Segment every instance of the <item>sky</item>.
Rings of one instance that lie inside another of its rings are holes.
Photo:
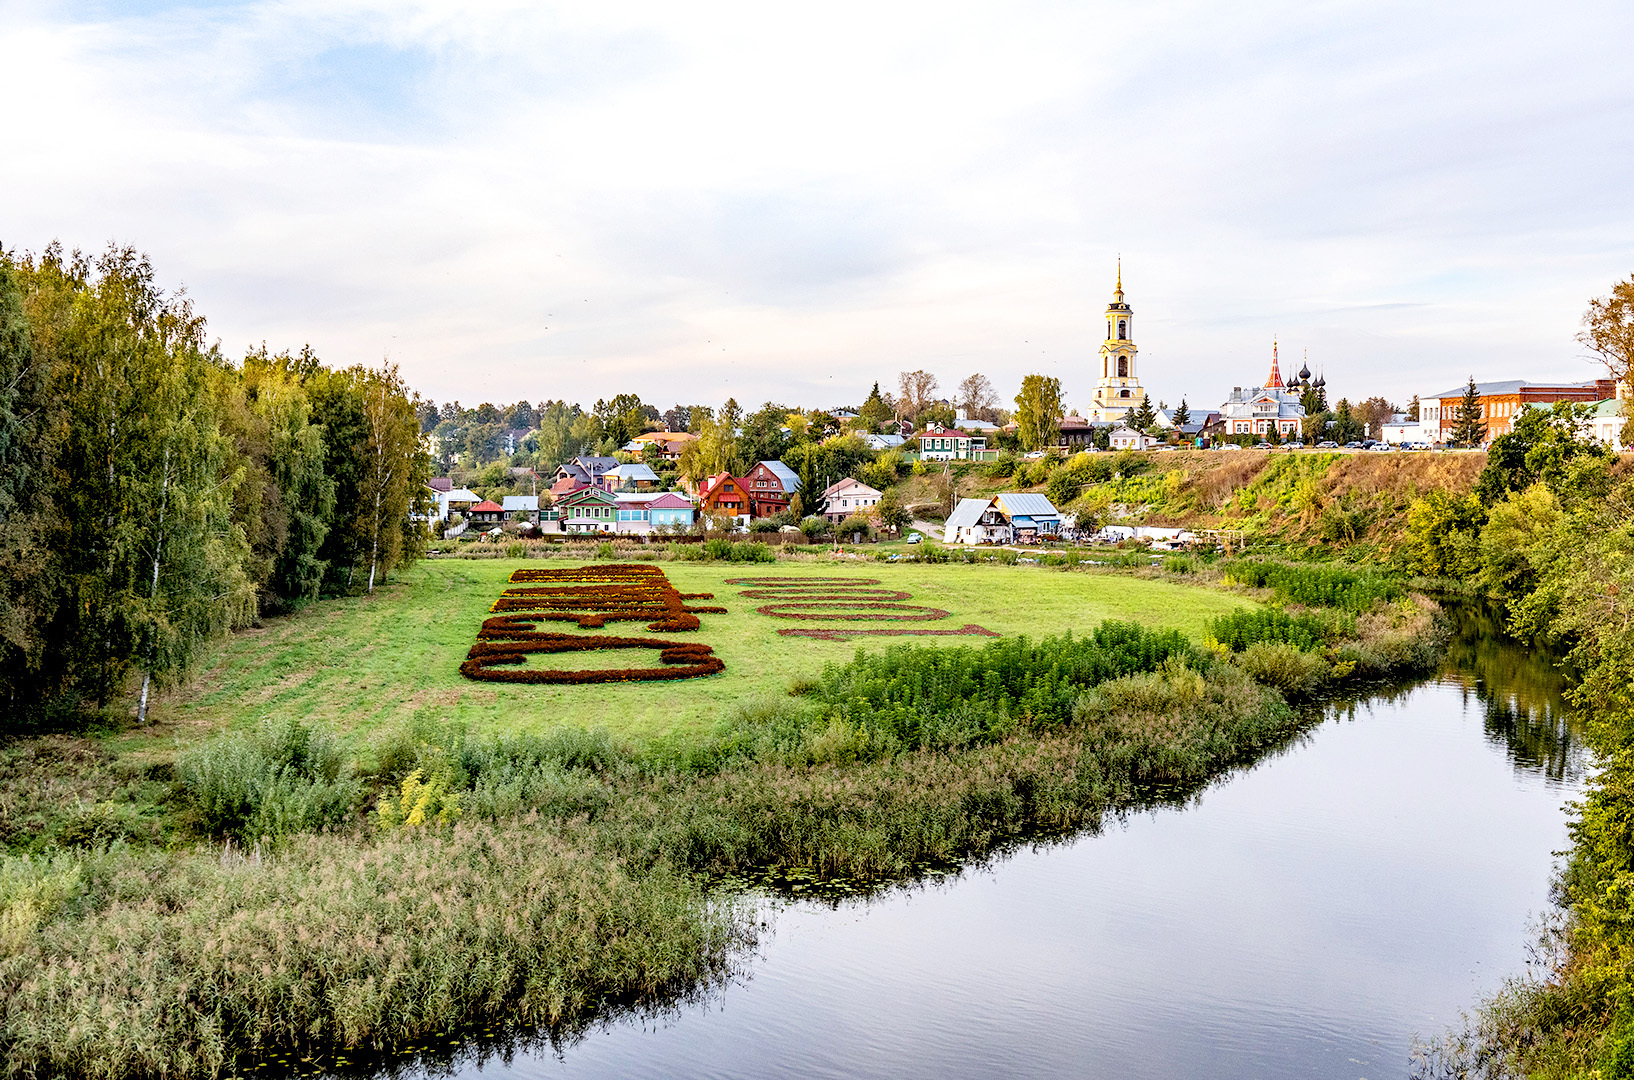
[[[421,394],[439,401],[593,400],[631,391],[650,403],[853,405],[906,369],[930,370],[949,394],[967,374],[985,373],[1007,403],[1029,372],[1060,377],[1069,407],[1088,407],[1119,257],[1142,378],[1153,398],[1209,408],[1265,376],[1274,339],[1286,373],[1307,356],[1336,397],[1425,395],[1476,379],[1585,380],[1601,373],[1574,339],[1587,301],[1634,273],[1634,4],[1606,2],[1097,2],[735,4],[352,2],[54,4],[0,0],[0,99],[10,104],[0,142],[0,242],[9,251],[130,244],[149,254],[163,283],[187,289],[229,356],[264,341],[275,350],[309,343],[330,364],[395,362]]]

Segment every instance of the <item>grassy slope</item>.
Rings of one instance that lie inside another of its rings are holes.
[[[969,621],[1007,635],[1089,630],[1108,617],[1179,629],[1199,639],[1206,620],[1248,602],[1226,594],[1159,581],[1022,567],[825,562],[748,565],[659,563],[682,592],[713,592],[729,614],[704,616],[698,639],[713,646],[728,666],[721,676],[680,682],[568,687],[471,682],[456,672],[490,606],[519,562],[445,560],[421,563],[375,597],[328,602],[227,640],[193,682],[160,701],[161,731],[197,733],[291,715],[360,735],[420,718],[461,721],[483,731],[539,731],[565,722],[647,737],[705,728],[747,697],[784,692],[793,678],[818,673],[826,663],[848,660],[859,646],[876,650],[892,639],[863,637],[852,643],[780,637],[777,628],[806,625],[760,615],[724,579],[745,576],[869,576],[913,595],[912,602],[944,608],[951,617],[930,626],[953,629]],[[918,639],[930,643],[979,644],[984,638]],[[605,634],[645,633],[628,624],[611,624]],[[534,567],[563,567],[576,564],[555,560],[525,564]],[[152,737],[132,734],[132,744]]]
[[[1324,513],[1357,514],[1358,539],[1387,551],[1400,536],[1407,508],[1417,498],[1433,490],[1470,491],[1486,461],[1485,453],[1348,453],[1235,450],[1231,451],[1182,451],[1131,455],[1140,470],[1119,479],[1090,485],[1085,489],[1087,508],[1106,520],[1166,526],[1242,529],[1259,539],[1305,542],[1321,538]],[[990,479],[973,467],[957,483],[960,497],[983,496],[1007,490],[1044,490],[1044,484],[1020,485],[1013,479]],[[900,497],[909,504],[934,501],[934,488],[930,477],[914,477],[904,483]],[[1109,464],[1123,459],[1114,455],[1096,455]]]

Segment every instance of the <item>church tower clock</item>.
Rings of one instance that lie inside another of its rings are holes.
[[[1097,383],[1092,420],[1118,422],[1139,406],[1145,395],[1136,371],[1136,347],[1133,340],[1132,310],[1125,300],[1121,284],[1121,259],[1113,299],[1106,309],[1106,336],[1100,351],[1100,376]]]

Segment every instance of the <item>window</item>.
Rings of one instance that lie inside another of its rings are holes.
[[[1128,358],[1120,356],[1118,362],[1118,373],[1119,377],[1128,377]]]
[[[1131,391],[1127,389],[1124,389],[1119,392],[1119,398],[1131,398]]]
[[[1118,338],[1121,340],[1127,340],[1127,320],[1121,319],[1118,322]]]

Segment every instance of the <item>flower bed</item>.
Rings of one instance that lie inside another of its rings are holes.
[[[708,645],[696,642],[677,642],[651,639],[530,632],[526,639],[479,640],[471,649],[459,672],[474,680],[519,683],[552,684],[581,684],[681,679],[720,673],[725,666]],[[496,666],[524,664],[529,654],[635,648],[658,649],[662,667],[578,670],[535,669],[493,670]]]
[[[496,612],[538,612],[543,620],[574,622],[581,628],[601,628],[609,621],[648,621],[647,629],[654,631],[687,631],[699,629],[698,614],[725,613],[724,607],[687,606],[687,599],[712,599],[710,593],[680,594],[657,566],[639,564],[614,564],[563,570],[517,570],[510,579],[512,585],[541,583],[557,587],[508,588],[489,610]]]
[[[882,582],[876,578],[822,577],[777,577],[728,578],[725,584],[749,586],[739,592],[742,597],[775,601],[756,608],[757,613],[773,618],[822,622],[935,622],[949,617],[950,613],[940,608],[902,603],[913,598],[910,592],[878,587]],[[999,636],[994,632],[970,623],[956,630],[861,628],[788,628],[777,631],[782,636],[797,636],[820,640],[847,640],[860,635],[899,636]]]
[[[688,606],[687,600],[712,599],[712,593],[678,593],[659,567],[641,564],[613,564],[569,569],[522,569],[513,573],[508,587],[489,609],[496,617],[485,620],[459,672],[469,678],[484,681],[543,684],[584,684],[684,679],[720,673],[725,667],[709,645],[644,638],[570,634],[538,629],[543,622],[573,622],[583,629],[603,627],[609,621],[645,621],[650,631],[686,631],[700,629],[698,614],[726,612],[722,607]],[[531,668],[504,670],[525,663],[529,655],[636,648],[659,650],[658,667],[570,670]]]
[[[781,636],[794,636],[822,640],[845,641],[861,635],[876,636],[976,636],[999,637],[998,633],[974,624],[966,624],[959,629],[947,630],[916,628],[813,628],[795,627],[781,628],[776,632]]]
[[[773,618],[852,621],[933,621],[947,618],[950,613],[941,609],[912,605],[880,602],[834,601],[811,600],[807,601],[784,601],[757,607],[756,612]],[[790,609],[817,609],[814,611],[799,611]]]

